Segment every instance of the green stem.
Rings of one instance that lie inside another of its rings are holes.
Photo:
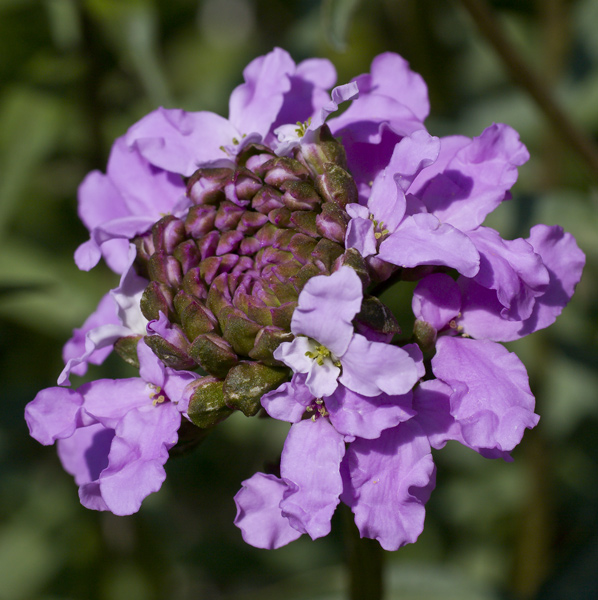
[[[348,507],[342,505],[343,511],[344,527],[349,575],[349,600],[382,600],[384,595],[383,576],[383,564],[384,552],[377,541],[366,538],[361,538],[353,519],[353,515]]]

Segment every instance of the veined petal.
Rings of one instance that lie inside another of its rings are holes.
[[[428,440],[417,423],[411,420],[387,430],[376,440],[358,439],[350,445],[342,467],[344,486],[342,499],[352,510],[355,515],[355,522],[362,537],[377,539],[385,550],[395,550],[406,544],[415,542],[423,529],[426,503],[435,484],[435,470]]]
[[[269,415],[273,418],[294,423],[300,422],[307,406],[314,400],[314,396],[305,383],[306,376],[302,374],[295,374],[290,382],[284,383],[276,389],[263,395],[261,399],[261,404]]]
[[[205,111],[199,112],[186,112],[179,109],[168,109],[160,108],[143,118],[129,129],[125,137],[127,144],[138,151],[149,163],[162,169],[190,177],[201,164],[211,163],[220,158],[224,159],[227,155],[219,147],[231,143],[235,137],[240,139],[241,135],[228,120],[214,113]]]
[[[138,511],[144,498],[151,493],[159,490],[166,476],[163,466],[168,458],[168,450],[176,444],[178,437],[177,432],[181,422],[181,416],[174,404],[168,402],[160,405],[145,407],[131,410],[121,419],[116,428],[110,451],[108,466],[103,470],[99,478],[101,495],[110,511],[117,515],[128,515]]]
[[[299,538],[303,534],[290,526],[288,519],[282,516],[279,505],[287,488],[287,484],[276,476],[257,473],[242,483],[242,489],[236,494],[234,499],[237,507],[237,512],[234,523],[241,530],[244,541],[258,548],[275,549],[283,546]]]
[[[447,223],[441,223],[434,215],[422,213],[407,217],[401,224],[397,230],[380,244],[378,257],[393,264],[406,268],[411,268],[422,265],[440,265],[454,268],[467,277],[473,277],[479,270],[479,255],[475,247],[466,235]]]
[[[57,444],[58,455],[65,470],[73,476],[77,485],[81,486],[98,480],[101,472],[108,464],[108,457],[114,433],[114,429],[107,429],[99,422],[85,427],[80,427],[68,438],[59,440]]]
[[[339,381],[352,391],[370,397],[377,396],[383,392],[390,395],[401,395],[409,392],[418,379],[418,369],[414,361],[406,351],[393,345],[370,341],[360,334],[354,334],[346,353],[341,357],[342,371]]]
[[[448,274],[436,273],[427,276],[419,281],[413,293],[412,309],[416,319],[427,322],[437,330],[441,330],[459,313],[461,306],[461,296],[459,288],[455,281]]]
[[[361,281],[356,273],[352,268],[345,266],[329,276],[320,276],[312,277],[305,285],[299,297],[298,306],[293,314],[291,322],[291,329],[295,335],[304,335],[315,340],[327,348],[338,357],[342,356],[347,348],[353,332],[352,320],[360,309],[363,296],[363,290]]]
[[[343,436],[335,430],[325,418],[319,418],[315,421],[305,420],[292,425],[284,445],[281,460],[281,476],[288,486],[280,505],[283,514],[294,528],[303,533],[308,533],[313,540],[326,535],[330,532],[330,521],[337,505],[342,488],[342,482],[339,470],[340,464],[345,452]]]
[[[519,443],[526,428],[533,428],[540,418],[534,412],[535,399],[531,392],[525,367],[515,355],[499,344],[490,341],[448,337],[442,337],[436,343],[437,352],[432,361],[433,374],[453,388],[451,399],[451,414],[460,425],[466,445],[476,450],[488,449],[509,452]]]
[[[272,52],[264,56],[256,58],[243,71],[245,82],[237,87],[231,95],[229,103],[229,116],[231,124],[242,134],[257,132],[264,138],[270,130],[283,104],[283,96],[290,89],[291,85],[289,77],[295,72],[295,64],[288,52],[276,47]]]
[[[341,384],[334,393],[325,399],[326,410],[330,413],[328,418],[340,434],[367,439],[375,439],[380,436],[381,432],[413,417],[416,413],[411,407],[412,402],[411,391],[401,396],[391,396],[383,393],[374,397],[369,397],[353,392]]]
[[[70,437],[80,424],[80,415],[83,398],[80,391],[58,387],[52,387],[40,391],[32,402],[28,403],[25,409],[25,417],[31,436],[43,445],[51,445],[58,439]]]

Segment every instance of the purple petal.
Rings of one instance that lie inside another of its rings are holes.
[[[100,489],[102,497],[111,512],[117,515],[128,515],[138,511],[144,498],[151,493],[159,490],[166,476],[163,466],[168,458],[168,450],[176,444],[178,437],[177,433],[181,420],[181,415],[173,404],[168,402],[160,405],[145,407],[129,411],[117,425],[111,447],[108,466],[100,474]]]
[[[130,411],[145,406],[152,407],[152,401],[150,397],[151,388],[140,377],[114,380],[110,379],[96,380],[83,385],[78,389],[84,399],[84,412],[94,420],[100,422],[107,428],[115,429],[122,418]]]
[[[413,391],[413,407],[417,412],[416,421],[428,437],[431,446],[436,449],[443,448],[448,440],[456,440],[465,445],[465,443],[461,434],[461,429],[459,424],[450,413],[450,400],[453,390],[448,384],[436,379],[421,382]]]
[[[405,394],[411,389],[418,379],[418,368],[414,361],[406,351],[396,346],[370,341],[360,334],[355,334],[346,353],[342,357],[342,373],[339,379],[341,383],[354,392],[370,397],[377,396],[383,392],[390,395],[400,395]]]
[[[345,435],[369,439],[374,439],[380,436],[381,432],[413,417],[416,413],[411,407],[411,392],[401,396],[390,396],[384,393],[374,397],[367,397],[356,393],[341,385],[333,394],[325,399],[325,405],[329,415],[330,421],[338,432]]]
[[[295,335],[305,335],[315,340],[333,352],[337,357],[343,355],[347,348],[353,333],[353,328],[351,321],[360,310],[363,293],[361,281],[355,271],[349,267],[342,267],[330,276],[321,276],[311,277],[300,294],[298,306],[294,312],[291,323],[291,329]]]
[[[543,295],[536,299],[536,305],[533,315],[526,321],[523,331],[523,335],[546,327],[553,323],[572,297],[576,286],[579,283],[585,262],[585,255],[578,247],[573,236],[558,226],[535,225],[530,232],[530,236],[527,241],[531,244],[535,252],[540,255],[544,264],[547,268],[550,278],[548,286]]]
[[[211,163],[220,158],[226,158],[226,154],[219,147],[230,144],[235,137],[241,138],[240,134],[228,120],[211,112],[198,112],[188,113],[178,109],[166,109],[160,108],[146,116],[130,128],[126,135],[126,141],[129,146],[136,149],[143,157],[153,165],[168,171],[190,177],[202,163]]]
[[[448,337],[442,337],[436,343],[437,352],[432,361],[433,374],[453,388],[451,399],[451,414],[460,425],[466,445],[476,450],[486,449],[510,452],[520,441],[526,428],[533,428],[540,418],[533,412],[535,401],[529,387],[528,377],[524,366],[515,354],[500,345],[490,341]]]
[[[289,520],[282,516],[279,505],[287,488],[285,482],[275,476],[257,473],[242,483],[242,489],[236,494],[234,499],[237,507],[237,512],[234,523],[241,530],[244,541],[258,548],[275,549],[283,546],[299,538],[303,534],[289,525]]]
[[[342,488],[342,482],[339,470],[340,464],[345,452],[344,437],[334,429],[327,419],[319,418],[314,422],[310,419],[292,425],[286,440],[281,458],[281,476],[289,488],[284,493],[280,506],[283,515],[288,519],[291,526],[314,539],[327,535],[330,531],[330,521],[337,505]]]
[[[355,248],[363,258],[377,254],[377,242],[375,236],[374,223],[368,218],[357,217],[350,220],[346,230],[345,241],[346,248]]]
[[[79,356],[69,359],[63,370],[59,376],[57,383],[60,385],[70,385],[70,374],[73,369],[86,362],[93,355],[105,348],[112,349],[114,343],[120,338],[130,334],[130,330],[120,325],[107,324],[87,332],[85,338],[85,352]]]
[[[501,315],[511,320],[526,320],[531,314],[537,297],[543,294],[549,282],[549,275],[539,255],[535,253],[532,246],[523,239],[503,240],[497,232],[489,228],[481,227],[468,234],[480,253],[480,269],[474,279],[479,285],[496,290],[498,299],[505,308]]]
[[[159,169],[152,165],[140,154],[134,149],[128,146],[124,137],[116,140],[112,148],[107,167],[107,173],[118,189],[125,203],[128,215],[151,217],[152,221],[157,221],[162,216],[171,212],[179,205],[184,198],[186,187],[180,176],[170,172]],[[114,214],[110,220],[118,219],[120,215]]]
[[[549,273],[549,283],[542,295],[536,297],[533,311],[529,318],[523,321],[513,321],[502,318],[503,306],[498,300],[496,292],[482,287],[469,280],[459,280],[463,298],[462,313],[459,323],[467,334],[479,339],[490,339],[496,341],[512,341],[551,325],[569,301],[580,278],[586,258],[572,236],[557,226],[538,225],[532,228],[528,241],[540,256]]]
[[[455,281],[447,274],[438,273],[425,276],[417,285],[413,294],[412,309],[416,319],[427,322],[438,331],[445,327],[459,313],[461,306],[461,296],[459,288]]]
[[[290,382],[284,383],[275,390],[264,394],[261,399],[261,404],[269,415],[273,418],[290,422],[295,423],[299,422],[302,418],[307,406],[314,400],[314,396],[305,383],[305,375],[295,374]]]
[[[85,427],[78,428],[70,438],[59,440],[57,445],[58,455],[65,470],[72,475],[79,486],[98,480],[101,472],[108,464],[108,457],[114,433],[114,429],[107,429],[99,422]]]
[[[80,424],[81,419],[80,415],[83,398],[80,391],[58,387],[52,387],[40,391],[32,402],[28,403],[25,409],[25,417],[31,436],[43,445],[51,445],[58,439],[70,437]]]
[[[482,223],[486,216],[500,204],[517,179],[517,168],[528,160],[529,154],[514,130],[505,124],[494,124],[465,146],[457,150],[453,158],[448,163],[445,170],[431,179],[425,170],[412,187],[411,191],[422,199],[430,212],[434,213],[443,223],[449,223],[463,231],[473,230]],[[416,187],[421,184],[426,179],[424,186],[415,192]],[[460,143],[449,142],[451,149]],[[441,139],[441,154],[444,141]]]
[[[74,329],[72,338],[68,341],[63,348],[62,356],[65,363],[72,359],[78,358],[86,352],[85,347],[87,333],[105,324],[118,324],[119,322],[117,315],[115,302],[110,294],[106,294],[100,301],[95,311],[86,319],[81,328]],[[101,364],[112,350],[112,346],[107,346],[102,349],[96,349],[89,354],[86,361],[72,367],[70,371],[78,375],[84,375],[87,370],[87,362],[98,365]]]
[[[396,180],[403,191],[407,191],[414,180],[422,170],[427,168],[437,160],[440,150],[440,140],[436,137],[430,135],[425,129],[414,131],[410,136],[405,136],[396,146],[391,159],[392,170],[396,172],[397,176]]]
[[[426,503],[435,484],[435,470],[427,438],[417,423],[412,420],[386,431],[376,440],[366,440],[358,439],[350,445],[342,468],[344,484],[342,499],[352,510],[355,515],[355,522],[362,537],[377,539],[385,550],[395,550],[404,545],[415,541],[423,529]]]
[[[279,48],[275,48],[272,52],[264,56],[256,58],[243,71],[245,82],[237,87],[231,95],[229,103],[229,116],[231,124],[242,134],[257,132],[263,137],[269,132],[283,104],[283,96],[290,89],[291,85],[289,78],[295,71],[295,63],[287,52]]]
[[[323,125],[326,121],[329,115],[337,111],[340,104],[349,101],[354,100],[359,94],[359,90],[357,85],[354,81],[349,83],[335,87],[331,93],[331,99],[326,105],[322,107],[318,115],[313,118],[308,128],[310,131],[314,131]]]
[[[378,256],[381,259],[401,267],[410,268],[421,265],[442,265],[457,269],[461,273],[468,277],[474,276],[479,268],[479,255],[475,247],[467,236],[447,223],[442,223],[432,214],[417,214],[406,218],[396,231],[381,243]]]

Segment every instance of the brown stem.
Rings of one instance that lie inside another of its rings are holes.
[[[529,93],[549,120],[562,139],[574,149],[590,168],[592,177],[598,180],[598,150],[595,145],[569,118],[553,98],[549,88],[542,79],[530,68],[507,38],[500,26],[498,19],[485,0],[461,0],[463,5],[476,24],[480,31],[499,55],[513,80]]]

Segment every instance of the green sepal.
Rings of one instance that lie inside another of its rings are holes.
[[[188,408],[187,413],[192,422],[199,428],[206,429],[213,427],[225,419],[232,414],[233,409],[227,406],[224,399],[223,388],[223,381],[214,377],[203,377],[190,384],[192,391]]]
[[[221,311],[218,316],[221,328],[223,332],[223,337],[229,342],[236,353],[241,355],[248,356],[249,351],[253,348],[256,336],[261,328],[260,325],[252,321],[239,310],[231,307]]]
[[[413,339],[418,345],[424,354],[424,358],[428,359],[432,357],[435,352],[435,344],[437,333],[434,327],[425,321],[416,320],[414,324]]]
[[[324,166],[324,172],[316,179],[316,189],[324,200],[332,202],[344,209],[348,203],[358,203],[358,192],[357,187],[353,178],[347,171],[340,166],[332,163],[326,163]]]
[[[282,197],[282,201],[289,210],[294,211],[313,210],[322,203],[322,199],[312,184],[306,181],[301,181],[291,180],[283,182],[281,189],[285,192]]]
[[[160,311],[172,321],[174,316],[172,308],[173,306],[173,290],[169,286],[152,280],[145,289],[140,300],[140,308],[143,315],[150,321],[159,319]]]
[[[137,347],[139,340],[144,336],[140,335],[133,335],[120,338],[114,343],[114,349],[119,356],[127,363],[137,368],[140,367],[137,351]]]
[[[324,267],[326,271],[331,271],[333,264],[343,253],[344,249],[341,245],[326,238],[322,238],[318,242],[312,254],[314,262],[320,261]]]
[[[191,345],[189,351],[190,356],[207,372],[217,377],[224,378],[230,369],[238,363],[238,357],[228,342],[218,335],[208,333],[197,336]]]
[[[180,370],[189,370],[196,367],[195,361],[184,352],[173,344],[169,342],[159,335],[150,335],[145,337],[145,342],[153,351],[164,364],[168,367]]]
[[[291,221],[298,231],[314,238],[318,236],[316,221],[317,213],[311,210],[309,211],[294,211],[291,216]]]
[[[340,256],[336,260],[334,264],[334,271],[338,270],[341,266],[349,266],[354,269],[360,278],[365,289],[371,282],[371,280],[368,267],[366,262],[362,255],[354,248],[349,248]]]
[[[255,362],[241,362],[230,370],[224,382],[223,391],[225,404],[230,408],[242,411],[247,416],[255,416],[261,408],[260,400],[262,395],[276,388],[289,379],[291,371],[287,368],[273,367]]]
[[[401,330],[397,320],[390,309],[376,297],[372,296],[367,296],[363,299],[360,311],[354,319],[366,325],[371,329],[379,333],[386,334],[400,334]]]
[[[193,340],[199,335],[214,332],[218,333],[218,323],[216,317],[200,302],[183,290],[179,290],[174,299],[174,305],[179,317],[185,334],[189,340]]]
[[[283,363],[277,360],[273,357],[273,353],[280,344],[284,342],[291,342],[294,336],[290,332],[274,327],[264,327],[256,337],[254,348],[248,353],[252,359],[257,360],[269,366],[283,366]]]

